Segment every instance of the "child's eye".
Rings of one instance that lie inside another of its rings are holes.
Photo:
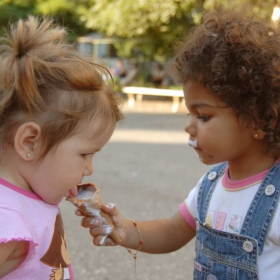
[[[87,155],[88,154],[81,154],[82,158],[84,158],[85,159]]]
[[[207,122],[210,118],[210,116],[203,115],[199,115],[201,116],[198,116],[198,120],[199,119],[203,122]]]

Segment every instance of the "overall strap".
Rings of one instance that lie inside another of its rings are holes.
[[[220,164],[213,167],[204,177],[202,181],[198,196],[197,206],[198,212],[198,216],[201,222],[205,222],[205,220],[212,195],[217,183],[219,178],[221,177],[224,172],[227,165],[227,162]]]
[[[252,237],[258,241],[258,253],[261,254],[263,250],[264,245],[266,238],[271,226],[278,204],[280,192],[280,163],[276,163],[278,164],[273,165],[264,179],[255,196],[252,202],[244,220],[240,233],[240,235],[244,235]]]

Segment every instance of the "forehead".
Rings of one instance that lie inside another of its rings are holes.
[[[188,80],[183,86],[185,101],[187,107],[190,107],[197,106],[195,107],[202,106],[224,107],[227,106],[217,95],[211,92],[211,90],[206,87],[202,84],[194,80]]]
[[[98,116],[91,119],[84,120],[80,122],[81,123],[77,126],[77,130],[76,133],[79,134],[86,134],[92,139],[103,134],[111,134],[115,128],[116,122],[114,118],[110,116]]]

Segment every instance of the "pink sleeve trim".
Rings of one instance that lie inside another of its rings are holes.
[[[189,225],[189,226],[195,230],[196,230],[196,223],[194,218],[190,212],[185,202],[183,202],[180,206],[180,211],[182,215],[185,220]]]
[[[7,243],[13,241],[27,241],[33,243],[34,243],[35,247],[36,246],[39,244],[35,242],[34,241],[32,238],[28,237],[19,237],[17,238],[0,238],[0,243]]]

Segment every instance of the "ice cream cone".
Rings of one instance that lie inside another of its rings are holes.
[[[74,205],[81,211],[83,215],[89,217],[93,217],[93,216],[97,217],[102,221],[102,225],[109,225],[115,227],[113,223],[110,216],[101,209],[103,202],[101,198],[99,190],[94,183],[87,183],[85,184],[77,185],[78,191],[78,196],[74,197],[67,198],[66,200],[71,202]],[[120,238],[118,232],[114,229],[112,233],[108,236],[117,244],[121,243],[120,242]]]

